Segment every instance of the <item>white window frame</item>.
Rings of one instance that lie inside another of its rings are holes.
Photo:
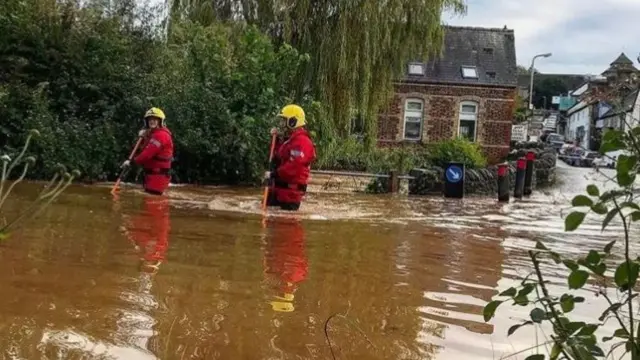
[[[474,101],[461,101],[459,107],[458,130],[458,137],[464,136],[461,133],[461,121],[474,121],[475,124],[473,128],[473,138],[472,142],[477,142],[478,123],[479,103]],[[464,106],[474,106],[475,110],[473,113],[463,112],[462,110]]]
[[[421,141],[422,137],[423,126],[424,120],[424,100],[419,98],[407,98],[404,103],[403,120],[402,139],[406,141]],[[414,118],[418,117],[420,118],[419,122],[420,126],[419,134],[418,138],[406,138],[406,126],[407,122],[416,122],[406,120],[410,117]],[[420,110],[410,109],[408,108],[410,103],[418,103],[422,106]]]
[[[466,79],[478,79],[478,72],[477,67],[473,66],[461,66],[462,77]],[[467,71],[472,71],[473,73],[473,75],[468,75],[470,74],[465,73],[465,69]]]

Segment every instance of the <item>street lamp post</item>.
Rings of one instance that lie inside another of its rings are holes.
[[[533,115],[532,102],[533,89],[534,73],[534,65],[535,61],[538,57],[542,57],[547,58],[553,55],[551,54],[553,53],[546,53],[542,54],[539,54],[534,56],[532,59],[530,70],[530,86],[529,90],[528,113],[530,110],[528,124],[528,128],[530,127]],[[529,128],[528,130],[527,128],[527,134],[528,132]]]

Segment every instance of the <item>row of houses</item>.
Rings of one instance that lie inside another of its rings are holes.
[[[586,149],[595,151],[599,149],[603,134],[609,129],[625,130],[640,125],[640,72],[623,52],[601,75],[591,77],[578,87],[569,93],[566,100],[573,104],[565,110],[566,112],[559,124],[558,132],[564,134],[565,139],[576,143]]]
[[[399,146],[415,146],[459,137],[464,137],[480,145],[491,164],[502,161],[509,151],[518,80],[514,33],[512,29],[446,26],[444,30],[444,42],[441,56],[425,62],[416,61],[407,64],[405,76],[394,84],[395,93],[391,101],[379,114],[378,125],[378,145],[386,147]]]

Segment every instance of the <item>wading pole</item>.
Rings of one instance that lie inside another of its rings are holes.
[[[126,168],[121,171],[121,172],[114,185],[111,191],[112,195],[113,194],[117,191],[122,178],[124,173],[127,169]],[[131,161],[142,141],[143,137],[139,137],[137,141],[128,158],[129,161]]]
[[[273,134],[272,137],[269,156],[269,170],[271,167],[271,163],[273,158],[276,140],[276,134]],[[267,184],[264,189],[262,205],[263,215],[266,210],[268,196],[269,188],[269,184],[267,181]]]
[[[509,166],[508,162],[498,165],[498,202],[508,202],[509,200],[510,181]]]

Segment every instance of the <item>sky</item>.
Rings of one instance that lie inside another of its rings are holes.
[[[637,58],[640,54],[640,0],[466,0],[468,14],[461,16],[444,13],[443,22],[450,25],[504,28],[505,25],[515,32],[517,63],[529,68],[533,55],[551,52],[552,57],[536,59],[535,68],[542,73],[587,74],[599,74],[608,68],[609,64],[623,52],[640,68]]]

